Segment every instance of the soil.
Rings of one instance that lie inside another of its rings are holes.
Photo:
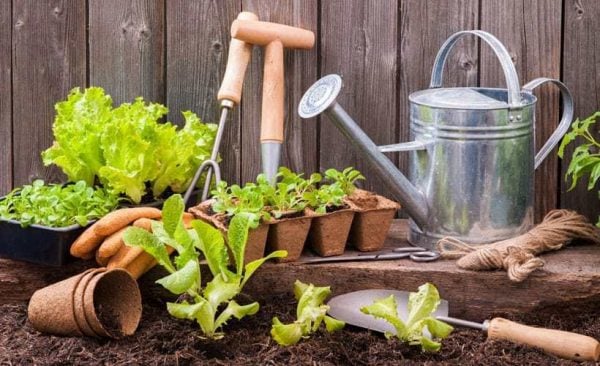
[[[98,319],[108,334],[115,338],[122,338],[123,334],[121,329],[122,327],[120,323],[119,314],[114,311],[113,309],[100,305],[95,308]]]
[[[385,197],[377,195],[373,192],[368,191],[360,189],[357,189],[346,199],[352,208],[356,209],[360,211],[380,209],[399,209],[401,205]]]
[[[72,365],[76,364],[97,365],[103,364],[122,365],[328,365],[576,365],[580,363],[559,359],[532,348],[517,345],[504,341],[487,341],[482,333],[475,330],[457,329],[444,341],[441,351],[435,354],[422,353],[418,347],[411,347],[392,340],[386,340],[382,335],[349,326],[339,332],[328,334],[322,329],[310,338],[302,341],[297,345],[285,348],[278,346],[269,336],[271,320],[274,315],[286,322],[292,322],[296,304],[293,294],[273,297],[268,303],[262,304],[259,313],[241,321],[233,320],[225,327],[226,336],[220,340],[208,340],[202,338],[197,324],[172,318],[168,314],[164,303],[157,299],[146,299],[141,323],[135,335],[119,340],[71,337],[73,338],[43,335],[32,329],[26,318],[27,303],[0,306],[0,365]],[[596,306],[587,313],[558,312],[511,318],[529,324],[573,331],[600,339],[600,307]],[[250,302],[249,298],[242,298],[239,302],[243,304]]]

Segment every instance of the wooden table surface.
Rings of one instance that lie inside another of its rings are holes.
[[[266,263],[248,283],[245,291],[258,299],[265,298],[273,294],[291,292],[295,279],[322,285],[331,285],[334,294],[370,288],[387,288],[414,291],[421,283],[432,282],[437,286],[443,298],[450,301],[450,314],[476,320],[482,320],[495,313],[529,312],[556,307],[574,311],[578,308],[589,306],[600,299],[600,246],[588,245],[578,245],[542,255],[547,264],[522,283],[511,283],[504,271],[493,271],[475,272],[458,269],[453,261],[447,260],[425,263],[418,263],[406,260],[317,264],[302,264],[296,263],[282,264]],[[0,304],[27,300],[35,290],[79,272],[95,264],[79,261],[63,267],[49,267],[8,260],[0,258]],[[395,220],[385,246],[407,246],[406,235],[407,225],[405,220]],[[154,270],[141,279],[142,292],[148,294],[161,294],[153,280],[161,275],[160,271]]]

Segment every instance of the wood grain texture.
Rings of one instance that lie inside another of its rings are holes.
[[[562,55],[562,69],[564,81],[573,94],[575,103],[575,117],[583,119],[600,109],[600,39],[597,35],[600,30],[600,2],[593,0],[565,0],[564,13],[564,43]],[[565,182],[564,175],[566,173],[572,152],[577,143],[572,143],[567,151],[561,165],[560,187],[562,207],[575,209],[584,214],[592,221],[597,221],[600,213],[600,205],[598,199],[598,188],[587,191],[587,179],[582,180],[574,190],[568,192],[571,182]],[[600,135],[598,122],[593,131],[594,136],[598,139]]]
[[[112,97],[116,105],[126,102],[132,102],[135,97],[142,96],[149,101],[164,102],[164,34],[165,30],[164,17],[164,0],[91,0],[89,4],[89,79],[90,85],[103,87]]]
[[[297,105],[305,90],[317,80],[318,58],[316,45],[312,50],[302,50],[284,49],[285,96],[284,125],[284,140],[280,166],[286,166],[295,171],[304,172],[308,175],[318,169],[317,125],[315,120],[301,120],[297,114]],[[255,47],[247,74],[242,99],[242,182],[253,181],[260,172],[260,128],[264,51],[261,47]],[[279,23],[311,30],[318,38],[318,5],[316,0],[242,0],[243,11],[250,11],[258,15],[259,20]]]
[[[58,101],[63,100],[72,88],[85,86],[86,70],[85,0],[61,1],[14,0],[13,5],[13,77],[13,121],[14,185],[17,186],[31,181],[36,178],[43,178],[49,181],[57,181],[63,176],[54,168],[44,168],[39,152],[49,147],[53,140],[51,127],[54,117],[54,104]]]
[[[291,292],[296,279],[314,284],[331,286],[334,295],[365,289],[384,288],[414,291],[424,282],[432,282],[437,286],[442,297],[450,302],[450,315],[480,321],[499,313],[526,314],[549,308],[555,311],[577,311],[578,307],[589,306],[600,299],[600,246],[581,245],[542,255],[546,263],[544,268],[534,273],[522,283],[509,282],[505,271],[489,271],[475,272],[458,269],[453,261],[443,260],[427,263],[419,263],[403,260],[368,262],[353,262],[312,265],[294,263],[286,264],[266,263],[249,281],[244,291],[257,300],[265,299],[274,295]],[[0,304],[21,302],[28,300],[32,293],[36,290],[96,265],[91,261],[77,261],[61,268],[42,266],[0,259]],[[167,273],[157,267],[140,279],[140,286],[143,296],[153,298],[172,298],[174,297],[154,281]],[[406,220],[398,220],[392,225],[386,245],[391,246],[406,246]],[[209,278],[208,268],[204,265],[202,278]]]
[[[11,0],[0,0],[0,50],[4,50],[0,54],[0,197],[10,191],[12,187],[12,106],[11,63],[12,49],[11,45],[12,29],[12,25]]]
[[[217,98],[218,89],[224,74],[227,58],[227,52],[230,38],[229,33],[230,24],[237,16],[241,8],[239,0],[208,0],[204,1],[188,0],[166,1],[167,48],[166,63],[167,88],[166,99],[170,111],[169,120],[180,125],[184,122],[180,111],[190,110],[198,114],[204,122],[218,123],[220,116],[220,110]],[[220,163],[223,179],[231,183],[239,182],[240,160],[240,124],[239,109],[235,108],[229,115],[223,140],[220,147],[222,162]]]
[[[492,33],[506,46],[516,67],[521,86],[537,77],[547,77],[560,79],[561,23],[562,5],[561,0],[518,0],[483,0],[481,4],[481,29]],[[559,163],[555,149],[535,172],[535,222],[541,221],[546,213],[558,206],[558,177]],[[559,93],[556,88],[547,85],[534,90],[538,99],[536,110],[535,132],[536,151],[540,149],[558,125],[560,101]],[[506,88],[505,78],[499,63],[490,48],[482,43],[480,59],[480,85]]]
[[[398,100],[396,91],[398,2],[389,0],[369,1],[354,0],[350,1],[322,1],[321,6],[321,75],[333,73],[341,75],[345,84],[337,100],[340,104],[374,142],[379,145],[394,143],[397,135],[396,108]],[[367,178],[365,188],[386,195],[390,192],[384,187],[378,177],[360,155],[356,153],[347,140],[327,117],[322,117],[320,136],[320,166],[322,170],[330,168],[342,169],[348,166],[353,166],[362,172]]]
[[[401,5],[400,33],[399,44],[398,112],[398,142],[409,141],[410,137],[409,125],[410,121],[408,96],[413,92],[428,88],[430,81],[433,64],[436,55],[444,41],[451,35],[457,31],[477,28],[479,12],[478,1],[474,0],[445,0],[436,2],[415,0],[402,0]],[[443,86],[476,86],[478,81],[478,40],[474,37],[460,40],[451,53],[446,63],[443,81]],[[402,172],[408,173],[408,153],[400,153],[399,158],[399,165]]]

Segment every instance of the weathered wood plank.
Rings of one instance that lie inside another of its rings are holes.
[[[409,141],[409,103],[408,96],[413,92],[428,88],[434,60],[443,42],[452,34],[460,30],[475,29],[478,25],[479,8],[477,0],[446,0],[433,2],[416,0],[403,0],[401,3],[400,18],[399,60],[398,101],[397,113],[398,117],[398,141]],[[477,86],[478,58],[478,41],[475,37],[463,39],[457,44],[447,60],[444,76],[444,86]],[[408,153],[400,153],[399,158],[399,167],[404,172],[408,172]]]
[[[286,166],[295,171],[302,171],[309,174],[318,170],[318,164],[317,127],[316,120],[306,121],[299,118],[297,114],[297,105],[303,93],[317,78],[318,59],[317,54],[317,45],[311,50],[296,50],[288,49],[284,50],[285,90],[285,101],[284,142],[281,159],[281,166]],[[264,49],[255,46],[244,87],[242,126],[242,182],[253,181],[260,172],[260,129],[263,62]],[[311,30],[317,35],[318,5],[316,0],[301,1],[297,0],[274,1],[242,0],[243,10],[254,12],[260,20],[285,24]]]
[[[240,0],[214,0],[208,1],[176,0],[166,2],[167,44],[166,68],[167,82],[167,104],[170,110],[169,119],[175,123],[182,124],[181,111],[190,110],[196,113],[206,122],[219,122],[220,110],[217,100],[217,94],[225,69],[230,33],[230,24],[237,16],[241,8]],[[229,116],[225,133],[220,149],[222,159],[221,166],[223,178],[229,182],[238,182],[240,169],[240,128],[239,108],[236,107],[233,114]]]
[[[54,103],[65,98],[71,88],[78,86],[83,87],[86,81],[86,53],[85,0],[59,1],[15,0],[13,4],[13,92],[13,121],[17,121],[13,125],[14,184],[19,185],[30,182],[33,178],[44,178],[49,181],[58,181],[62,176],[57,169],[44,167],[40,157],[40,151],[50,146],[53,140],[51,127],[54,116]]]
[[[321,75],[333,73],[339,74],[343,77],[345,86],[337,100],[377,145],[396,143],[397,129],[397,93],[396,89],[397,51],[398,2],[385,0],[367,2],[359,0],[351,1],[325,1],[321,3]],[[376,174],[350,146],[348,142],[325,116],[321,119],[320,138],[320,169],[334,168],[341,169],[348,166],[354,166],[365,174],[367,180],[364,186],[387,196],[389,191],[381,184]],[[392,156],[393,161],[398,160]]]
[[[600,40],[597,35],[600,30],[600,2],[592,0],[565,0],[564,15],[564,43],[562,53],[563,60],[562,65],[563,80],[573,93],[575,101],[575,117],[584,118],[600,109],[600,47]],[[600,205],[598,201],[598,188],[587,191],[587,180],[583,180],[573,191],[567,191],[571,183],[564,181],[564,174],[566,173],[575,144],[572,145],[565,154],[568,158],[562,161],[561,168],[560,202],[562,207],[576,209],[593,221],[597,221],[600,213]],[[600,126],[596,126],[594,130],[594,136],[598,139],[600,135]]]
[[[0,50],[4,50],[0,55],[0,196],[11,190],[12,186],[12,100],[11,67],[12,48],[11,44],[12,32],[12,25],[11,0],[0,0]]]
[[[443,298],[449,301],[451,315],[474,320],[484,320],[494,313],[529,313],[545,308],[577,310],[577,306],[584,306],[600,299],[600,246],[581,245],[542,255],[547,264],[543,269],[534,273],[524,282],[517,284],[509,281],[504,271],[471,272],[458,269],[452,261],[443,260],[427,263],[417,263],[406,260],[309,265],[296,263],[286,264],[267,263],[256,273],[245,288],[245,292],[260,300],[278,294],[291,292],[296,279],[321,285],[331,285],[334,295],[368,288],[387,288],[413,291],[424,282],[432,282],[438,287]],[[26,301],[35,290],[82,271],[96,263],[78,261],[60,269],[0,259],[0,304]],[[157,268],[140,279],[140,287],[144,296],[173,297],[153,281],[166,274]],[[407,225],[405,220],[398,220],[393,225],[387,242],[387,246],[405,246]]]
[[[453,261],[447,260],[425,263],[419,263],[406,260],[320,264],[269,264],[260,269],[244,290],[259,299],[266,298],[274,293],[292,292],[294,280],[331,286],[334,295],[365,289],[382,288],[415,291],[420,284],[431,282],[437,286],[442,297],[450,302],[450,315],[467,319],[481,321],[496,313],[515,313],[526,314],[547,308],[576,310],[600,301],[600,246],[581,245],[542,255],[546,263],[543,269],[535,272],[522,283],[510,282],[505,271],[489,271],[475,272],[458,269]],[[406,220],[397,220],[390,231],[387,246],[406,246]]]
[[[132,102],[135,97],[142,96],[147,100],[157,102],[164,102],[164,33],[165,29],[164,18],[164,0],[110,0],[106,1],[89,1],[89,79],[90,85],[101,86],[111,95],[115,104],[126,102]]]
[[[547,77],[560,79],[561,24],[562,4],[560,0],[527,1],[498,0],[483,0],[481,4],[481,28],[495,35],[507,47],[515,64],[521,85],[537,77]],[[558,206],[558,175],[559,163],[554,150],[536,172],[535,185],[535,211],[536,221],[540,221],[548,211]],[[539,150],[553,132],[559,121],[559,94],[556,88],[544,86],[535,91],[538,101],[536,109],[536,151]],[[504,75],[494,54],[488,46],[482,44],[480,59],[480,80],[482,86],[491,86],[506,87]]]

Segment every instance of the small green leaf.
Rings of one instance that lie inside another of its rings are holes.
[[[397,307],[397,303],[394,295],[392,294],[386,298],[377,300],[371,305],[363,307],[359,310],[362,312],[373,316],[377,318],[383,319],[393,325],[396,330],[398,336],[401,336],[406,333],[406,326],[404,322],[398,317]]]
[[[235,260],[236,266],[236,273],[241,276],[244,266],[244,256],[250,225],[250,221],[248,217],[244,215],[235,215],[231,221],[228,230],[228,243]]]
[[[178,193],[170,197],[164,202],[162,210],[162,220],[164,227],[165,231],[172,237],[173,237],[178,226],[182,225],[182,216],[185,209],[182,197]]]
[[[215,309],[221,304],[230,300],[236,296],[240,291],[239,278],[230,278],[228,282],[223,278],[223,274],[219,273],[206,285],[204,292],[204,296],[208,301],[211,305]]]
[[[225,246],[224,239],[220,231],[212,226],[200,220],[195,220],[190,223],[199,237],[198,247],[204,255],[207,261],[210,270],[213,275],[216,275],[225,271],[228,264],[228,256],[227,249]]]
[[[242,288],[245,284],[251,277],[256,270],[265,262],[270,259],[277,258],[283,258],[287,257],[288,251],[282,250],[271,252],[268,256],[253,261],[246,265],[243,279],[241,285]]]
[[[271,335],[274,340],[279,344],[283,346],[288,346],[292,345],[297,344],[303,335],[302,329],[300,325],[295,323],[287,324],[282,324],[276,316],[273,320],[273,324],[271,330]]]
[[[156,281],[158,283],[174,294],[178,295],[182,294],[191,289],[198,287],[200,282],[200,274],[198,261],[190,260],[179,270],[171,274]]]
[[[324,316],[324,322],[326,326],[326,330],[331,333],[331,332],[338,331],[344,328],[345,324],[345,322],[338,320],[328,316]]]
[[[217,329],[226,324],[227,322],[232,316],[239,320],[248,315],[253,315],[257,313],[260,307],[258,301],[244,306],[238,304],[233,300],[228,303],[228,305],[218,317],[215,323],[215,328]]]
[[[153,235],[144,229],[135,227],[130,227],[124,231],[123,240],[126,245],[140,247],[146,252],[155,258],[159,264],[171,273],[175,272],[175,269],[172,264],[165,246]]]

